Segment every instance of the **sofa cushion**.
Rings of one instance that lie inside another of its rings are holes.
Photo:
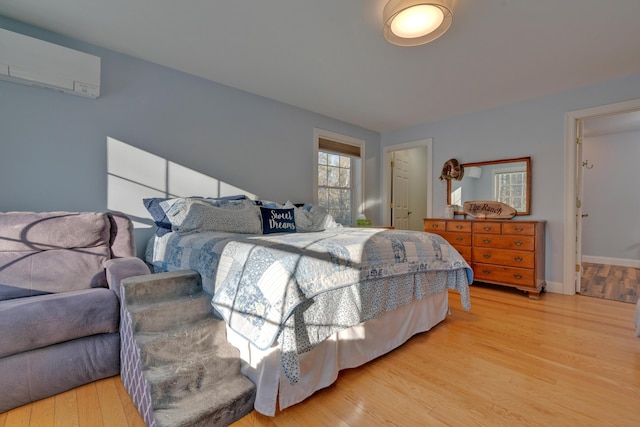
[[[111,258],[115,258],[132,257],[136,256],[136,250],[133,229],[133,224],[127,215],[123,213],[114,211],[111,211],[106,214],[110,222],[110,236]]]
[[[14,354],[59,343],[90,335],[117,332],[119,325],[119,303],[114,291],[107,289],[99,288],[64,293],[29,297],[0,301],[0,325],[11,325],[3,328],[0,338],[0,357],[4,357]]]
[[[0,282],[8,285],[44,292],[64,292],[99,287],[106,287],[106,279],[104,271],[104,263],[109,259],[110,251],[109,246],[100,246],[96,247],[71,249],[56,249],[43,251],[5,252],[0,252]]]
[[[2,284],[0,284],[0,301],[18,298],[28,297],[40,295],[50,294],[50,292],[47,292],[14,286]]]
[[[50,212],[46,213],[18,212],[0,213],[0,279],[1,283],[38,292],[63,292],[96,287],[106,287],[106,282],[103,265],[105,261],[111,257],[110,241],[114,239],[111,234],[111,223],[107,215],[103,213]]]
[[[53,249],[63,249],[108,246],[110,241],[110,223],[106,214],[93,212],[82,213],[66,212],[47,212],[41,213],[21,212],[0,213],[0,251],[6,252],[39,251]]]
[[[3,385],[0,389],[0,413],[39,399],[54,395],[97,380],[118,375],[120,366],[119,360],[120,342],[118,333],[94,335],[70,341],[54,346],[22,353],[0,359],[0,377]],[[6,426],[16,425],[7,420]],[[39,425],[32,416],[32,424]],[[4,420],[2,413],[0,420]]]

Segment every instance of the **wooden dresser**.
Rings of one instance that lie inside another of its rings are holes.
[[[424,231],[439,234],[455,247],[474,270],[474,281],[482,282],[514,287],[527,293],[531,299],[540,299],[540,293],[546,284],[545,279],[545,221],[507,220],[443,219],[434,219],[424,218]]]

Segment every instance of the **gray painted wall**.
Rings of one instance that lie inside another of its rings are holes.
[[[640,74],[516,104],[398,130],[381,134],[204,80],[0,17],[1,27],[97,55],[102,57],[102,96],[94,101],[0,81],[0,181],[0,210],[103,210],[108,208],[107,137],[112,137],[132,146],[268,199],[304,201],[312,198],[313,128],[320,128],[366,140],[365,160],[367,217],[375,223],[381,220],[381,147],[433,137],[433,212],[440,217],[446,204],[446,185],[438,180],[441,165],[449,158],[456,158],[462,163],[527,156],[532,156],[532,219],[547,220],[547,280],[562,282],[565,112],[640,98]],[[146,229],[138,238],[139,242],[149,233]]]
[[[313,201],[313,129],[319,128],[365,140],[365,158],[367,217],[378,223],[380,176],[380,135],[375,132],[130,57],[0,17],[0,27],[96,55],[102,57],[101,96],[95,100],[87,99],[0,81],[0,183],[0,210],[59,210],[102,211],[113,207],[108,205],[107,136],[131,146],[270,200],[304,202]],[[151,231],[138,228],[136,236],[139,249]],[[116,206],[126,211],[138,213],[142,202],[138,199],[135,206]],[[157,167],[155,162],[137,162],[141,170]],[[138,196],[155,196],[158,190],[150,189],[148,193],[139,192]]]
[[[515,104],[420,125],[382,134],[382,147],[433,137],[433,211],[435,216],[443,216],[446,203],[446,184],[438,180],[442,165],[450,158],[456,158],[462,163],[531,156],[532,160],[532,215],[521,219],[547,220],[546,245],[546,267],[547,281],[561,283],[563,278],[563,262],[565,113],[578,110],[640,98],[640,74],[571,91],[554,94]]]
[[[626,132],[594,137],[584,139],[583,148],[583,159],[588,161],[592,169],[583,168],[583,212],[589,215],[582,221],[582,256],[612,258],[638,262],[640,258],[640,225],[638,221],[638,212],[640,212],[640,169],[637,164],[640,159],[640,132]]]

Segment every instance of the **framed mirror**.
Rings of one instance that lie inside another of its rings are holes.
[[[463,215],[462,207],[465,201],[482,200],[488,200],[499,201],[515,208],[517,212],[516,215],[530,215],[531,209],[531,157],[526,157],[461,164],[464,169],[463,179],[459,181],[447,179],[447,205],[456,205],[455,214]]]

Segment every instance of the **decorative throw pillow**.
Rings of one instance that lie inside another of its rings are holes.
[[[263,234],[282,233],[296,233],[296,226],[293,208],[268,208],[260,206],[260,208],[262,219],[262,230]]]
[[[164,210],[161,208],[160,203],[170,199],[164,198],[146,198],[142,200],[145,207],[150,214],[157,228],[156,231],[156,235],[160,237],[161,236],[171,231],[171,224],[165,214]]]

